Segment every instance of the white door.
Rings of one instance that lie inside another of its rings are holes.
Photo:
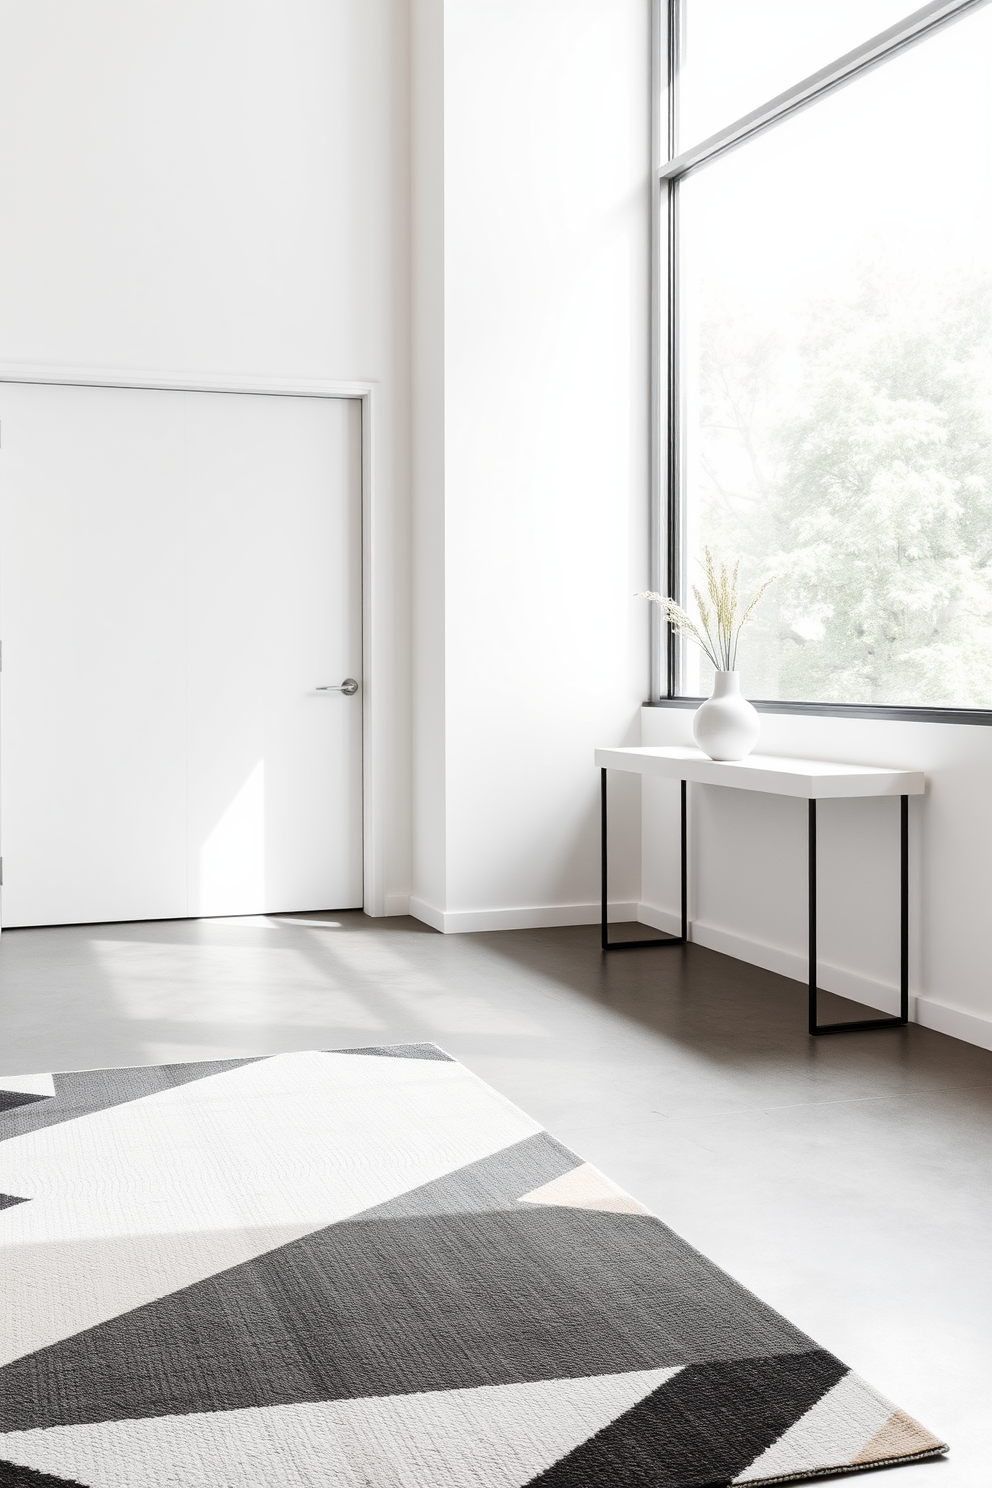
[[[0,820],[4,865],[3,922],[6,926],[361,906],[362,898],[361,695],[316,691],[351,676],[361,683],[361,415],[358,403],[331,399],[18,385],[0,385],[0,637],[4,646],[0,721]]]

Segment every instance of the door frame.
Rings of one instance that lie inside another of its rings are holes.
[[[228,393],[265,396],[306,397],[356,400],[361,406],[361,478],[362,702],[363,910],[371,916],[386,914],[384,815],[380,808],[386,756],[382,709],[378,708],[373,678],[386,627],[376,625],[384,596],[376,580],[378,568],[377,537],[380,496],[378,473],[381,433],[378,412],[378,384],[374,381],[346,381],[273,378],[234,375],[170,374],[137,370],[42,367],[27,368],[0,364],[0,383],[119,388],[162,391]]]

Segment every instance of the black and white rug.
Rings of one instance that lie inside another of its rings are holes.
[[[0,1484],[7,1488],[429,1488],[695,1488],[773,1482],[936,1457],[946,1448],[836,1359],[728,1277],[518,1109],[431,1044],[0,1079]]]

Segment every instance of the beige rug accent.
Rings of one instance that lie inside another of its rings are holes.
[[[852,1465],[875,1463],[879,1460],[905,1458],[924,1452],[942,1449],[942,1442],[914,1419],[901,1410],[896,1410],[885,1424],[852,1461]]]
[[[645,1214],[651,1212],[587,1162],[567,1174],[521,1196],[520,1202],[616,1213]]]

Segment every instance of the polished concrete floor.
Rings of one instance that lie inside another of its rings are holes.
[[[435,1040],[649,1205],[676,1230],[952,1444],[948,1460],[894,1470],[901,1488],[992,1486],[992,1054],[918,1027],[809,1040],[800,985],[696,946],[601,956],[595,930],[585,927],[442,937],[411,919],[370,920],[359,913],[8,930],[0,938],[0,1067],[5,1073],[168,1061],[423,1039]]]

